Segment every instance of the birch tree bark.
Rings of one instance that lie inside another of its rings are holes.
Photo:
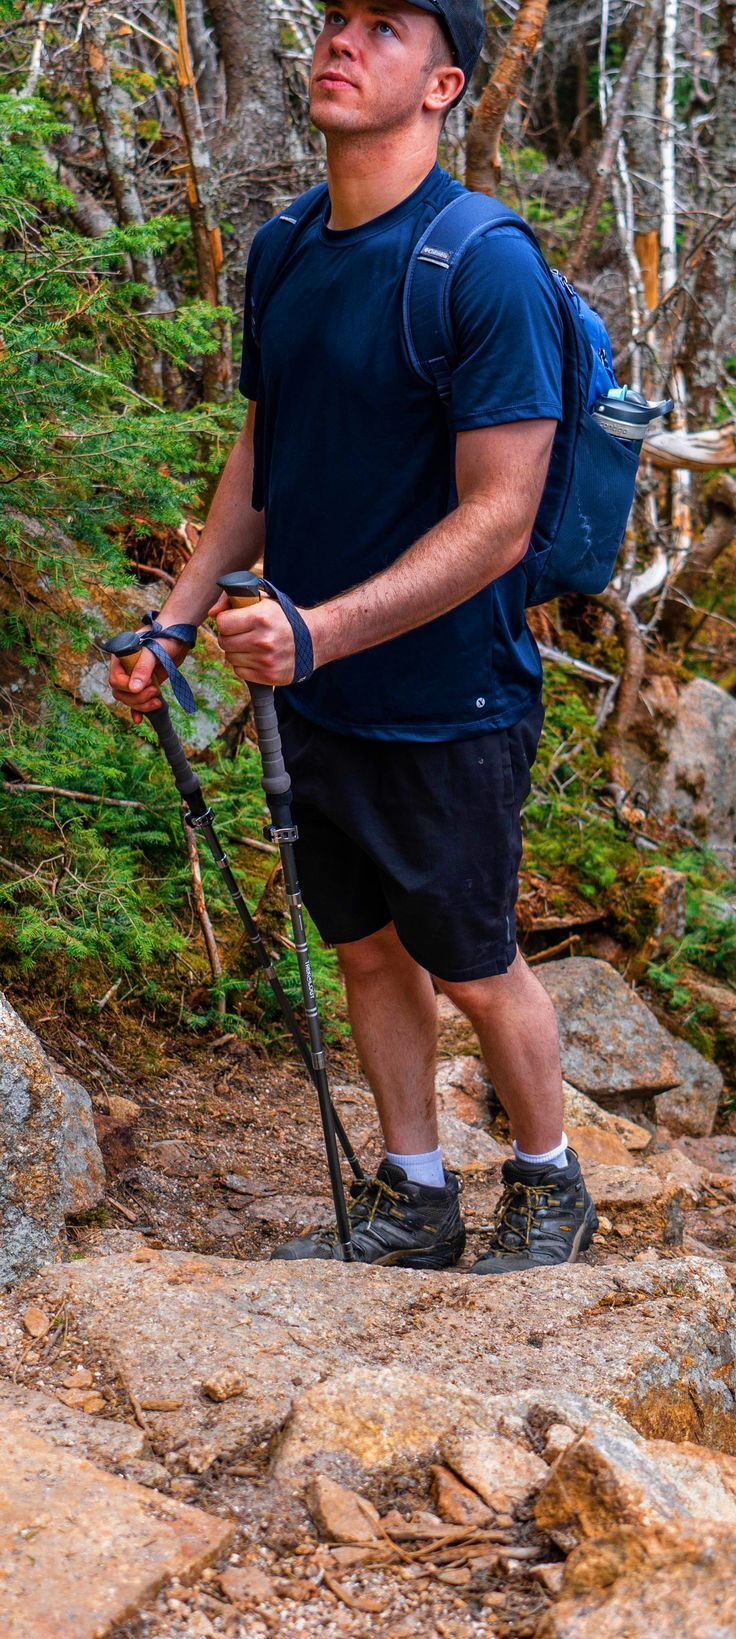
[[[662,200],[660,239],[661,295],[665,296],[678,280],[676,232],[676,132],[675,109],[676,58],[679,0],[665,0],[662,35],[660,95],[659,103]],[[686,556],[692,543],[691,495],[692,487],[690,472],[686,467],[673,471],[671,487],[671,520],[676,554],[680,561]],[[676,431],[687,429],[687,394],[685,374],[675,361],[672,382],[675,405],[669,426]]]
[[[630,88],[645,58],[655,36],[661,15],[663,0],[651,0],[643,9],[608,106],[607,122],[602,139],[595,172],[583,213],[577,238],[568,263],[568,275],[574,279],[579,273],[587,257],[594,235],[603,198],[615,163],[627,110]]]
[[[712,421],[717,394],[725,379],[725,362],[736,350],[736,288],[734,284],[734,259],[736,252],[736,228],[729,214],[736,202],[736,0],[719,0],[717,17],[718,29],[717,65],[718,79],[707,168],[711,185],[705,205],[724,220],[722,230],[709,235],[698,261],[687,328],[684,357],[693,415],[700,423]]]
[[[107,44],[107,16],[102,6],[88,12],[84,28],[88,80],[92,102],[118,218],[121,225],[144,223],[146,219],[135,178],[135,152],[122,126]],[[159,286],[153,254],[149,250],[131,254],[134,278],[149,289],[150,294],[142,299],[145,311],[162,314],[171,311],[172,302]],[[137,377],[141,391],[148,397],[160,401],[163,397],[163,375],[161,354],[145,342],[138,352]]]

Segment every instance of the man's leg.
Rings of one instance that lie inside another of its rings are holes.
[[[358,1261],[427,1269],[447,1269],[458,1262],[465,1247],[465,1233],[460,1213],[457,1177],[444,1174],[438,1147],[434,1087],[437,1025],[436,999],[430,975],[413,961],[400,943],[391,923],[374,934],[337,946],[345,978],[351,1027],[358,1052],[377,1105],[387,1151],[374,1179],[351,1185],[350,1217],[353,1252]],[[336,1256],[334,1231],[316,1231],[289,1242],[275,1253],[276,1258],[295,1259]]]
[[[548,996],[518,952],[505,973],[462,983],[441,982],[441,988],[474,1024],[497,1096],[509,1115],[515,1142],[515,1158],[502,1166],[503,1188],[487,1247],[470,1271],[475,1275],[488,1275],[573,1261],[589,1246],[597,1224],[595,1208],[586,1190],[576,1155],[566,1147],[563,1125],[562,1082],[558,1034],[554,1012]]]
[[[563,1125],[562,1081],[558,1033],[555,1013],[547,992],[518,952],[505,974],[458,984],[436,981],[442,990],[474,1025],[496,1094],[509,1116],[514,1137],[521,1152],[537,1155],[550,1151],[561,1144]]]
[[[398,939],[393,923],[369,937],[336,947],[345,981],[351,1030],[363,1068],[375,1098],[387,1151],[407,1153],[432,1152],[438,1144],[435,1098],[435,1073],[437,1022],[436,998],[430,975],[415,963]]]

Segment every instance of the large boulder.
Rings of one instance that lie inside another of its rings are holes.
[[[651,734],[647,745],[630,735],[624,747],[625,766],[632,785],[641,791],[657,815],[694,833],[730,867],[736,858],[736,786],[724,773],[736,764],[736,700],[722,688],[702,678],[693,679],[664,713],[660,713],[661,733],[652,758]]]
[[[574,1086],[594,1098],[612,1100],[629,1095],[652,1095],[677,1084],[680,1078],[673,1039],[642,1000],[609,963],[592,958],[576,957],[536,965],[535,971],[554,1004],[559,1030],[563,1074]]]
[[[104,1169],[95,1138],[89,1097],[80,1083],[58,1071],[46,1055],[40,1043],[0,992],[0,1286],[17,1282],[60,1254],[66,1213],[78,1212],[96,1203],[104,1191]]]
[[[96,1639],[132,1616],[171,1578],[192,1579],[230,1544],[234,1531],[233,1523],[106,1472],[97,1465],[32,1433],[0,1404],[0,1436],[3,1454],[3,1531],[0,1546],[0,1577],[2,1584],[3,1632],[15,1639]]]
[[[736,1630],[736,1586],[733,1575],[736,1550],[736,1534],[732,1529],[671,1526],[658,1532],[654,1543],[643,1540],[640,1526],[623,1526],[605,1540],[586,1542],[567,1559],[560,1600],[549,1609],[535,1629],[535,1639],[731,1639]]]
[[[679,1080],[675,1086],[655,1096],[656,1121],[663,1126],[674,1136],[711,1136],[723,1087],[723,1078],[717,1066],[705,1058],[685,1040],[674,1038],[673,1045],[678,1066]]]
[[[363,1388],[345,1375],[359,1364],[369,1379],[389,1367],[400,1375],[422,1368],[452,1404],[460,1393],[482,1398],[534,1385],[558,1393],[560,1384],[574,1383],[579,1393],[612,1406],[649,1437],[705,1439],[710,1445],[736,1450],[736,1406],[732,1376],[736,1339],[732,1287],[720,1267],[698,1258],[542,1269],[526,1274],[484,1278],[326,1263],[262,1263],[140,1248],[134,1252],[51,1267],[25,1289],[21,1297],[53,1311],[66,1299],[83,1334],[115,1356],[162,1452],[176,1447],[181,1464],[204,1469],[220,1457],[280,1431],[294,1406],[291,1428],[301,1450],[307,1423],[323,1446],[335,1443],[328,1431],[368,1420],[369,1385],[363,1418]],[[234,1368],[245,1379],[246,1393],[218,1404],[203,1395],[202,1385],[213,1373]],[[381,1440],[391,1442],[392,1402],[401,1414],[399,1387],[380,1404]],[[440,1432],[434,1399],[423,1422],[431,1442]]]

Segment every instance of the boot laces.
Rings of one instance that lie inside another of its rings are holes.
[[[505,1183],[503,1193],[495,1209],[492,1223],[489,1227],[491,1235],[491,1249],[511,1255],[529,1247],[532,1231],[536,1224],[537,1214],[545,1204],[546,1188],[523,1183],[520,1179]]]
[[[350,1189],[351,1198],[347,1204],[347,1211],[351,1229],[359,1224],[370,1229],[377,1213],[388,1202],[407,1205],[407,1198],[395,1190],[381,1178],[375,1176],[354,1182]],[[335,1226],[326,1226],[317,1230],[314,1238],[322,1244],[331,1245],[335,1244],[338,1238]]]

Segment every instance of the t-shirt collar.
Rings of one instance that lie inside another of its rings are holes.
[[[328,227],[327,222],[331,206],[328,198],[320,224],[320,236],[324,242],[334,245],[349,243],[388,230],[413,210],[432,189],[443,174],[440,164],[436,161],[432,168],[419,185],[407,196],[390,209],[357,226],[338,231]]]

